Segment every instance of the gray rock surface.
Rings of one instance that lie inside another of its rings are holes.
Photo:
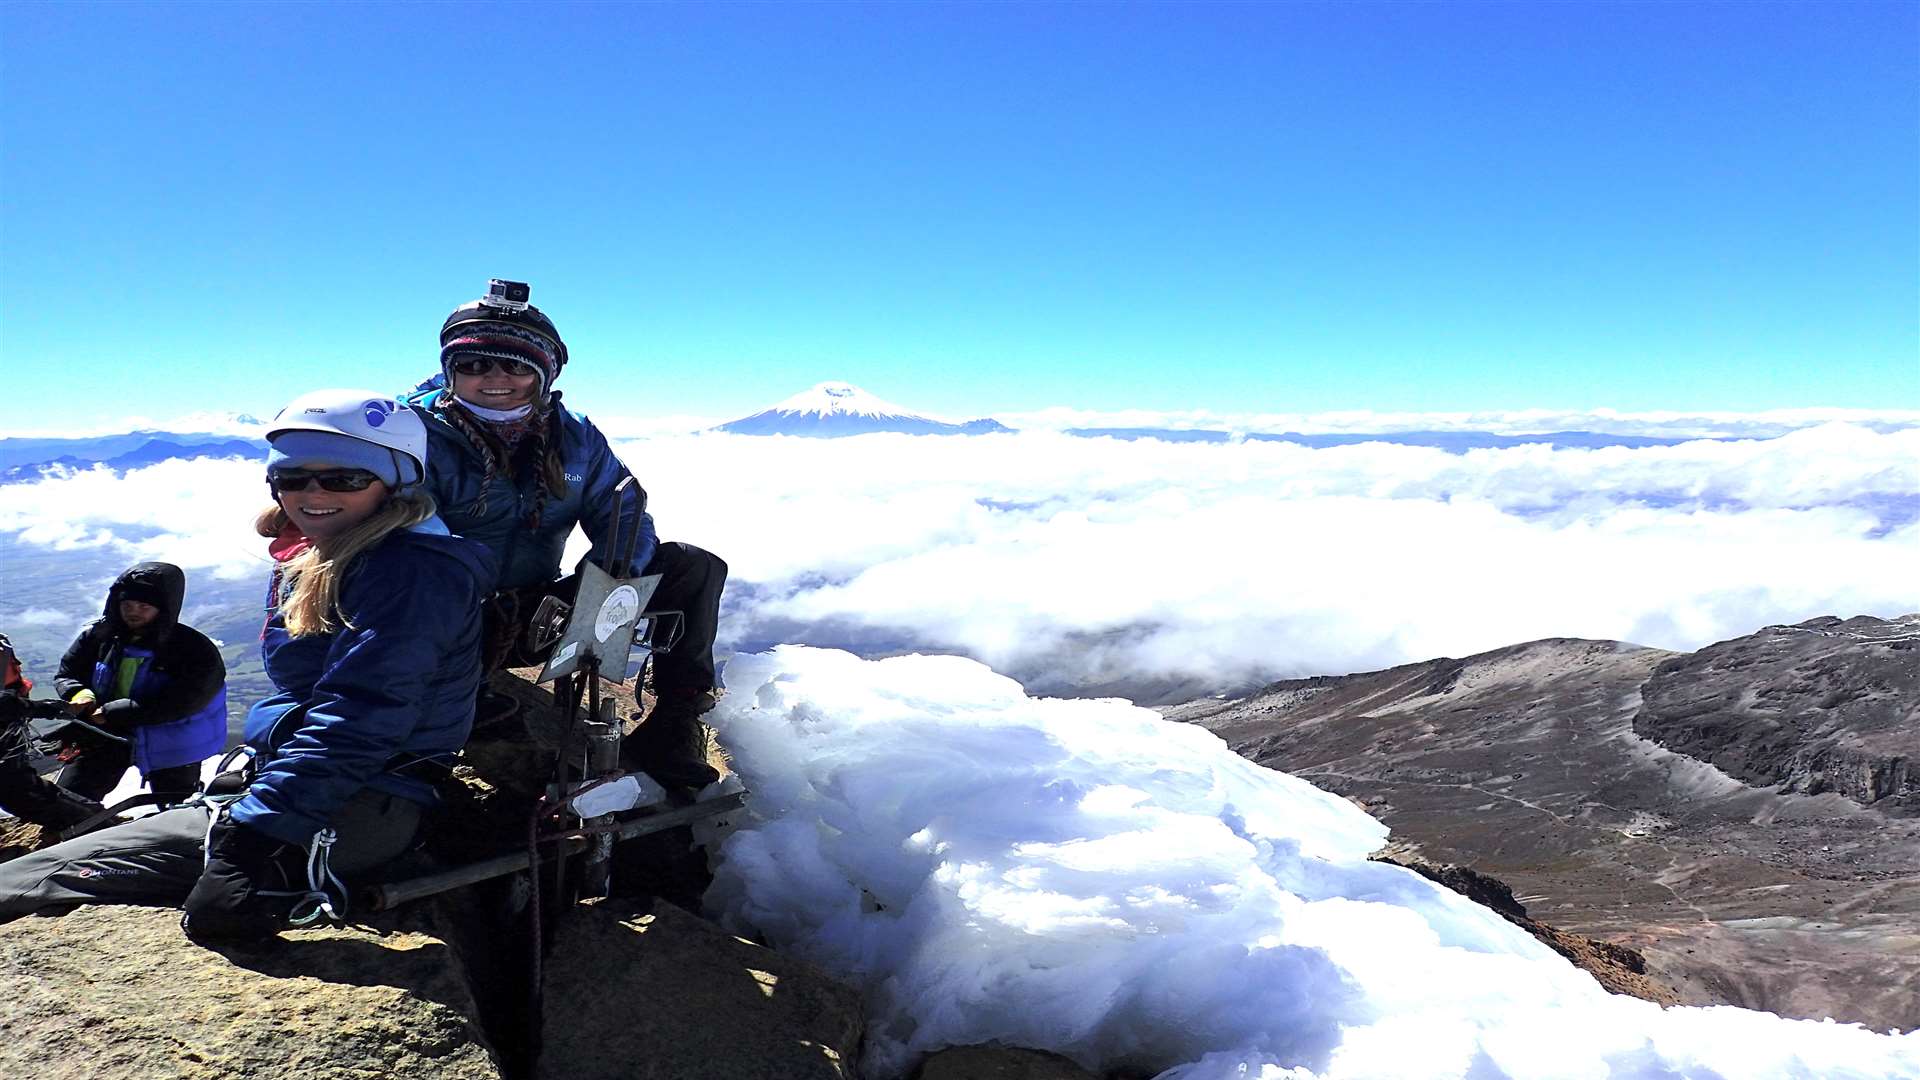
[[[1194,702],[1162,713],[1209,727],[1248,758],[1301,776],[1360,803],[1427,860],[1469,866],[1507,882],[1533,917],[1558,929],[1635,949],[1646,958],[1648,975],[1692,1004],[1731,1003],[1793,1016],[1862,1021],[1876,1028],[1920,1026],[1920,819],[1881,812],[1832,792],[1806,796],[1747,784],[1708,763],[1674,752],[1634,733],[1643,684],[1677,654],[1615,642],[1549,639],[1458,659],[1440,659],[1376,672],[1281,682],[1240,700]]]
[[[270,1076],[282,1080],[498,1080],[499,1075],[458,963],[421,917],[399,920],[383,935],[356,929],[299,931],[265,947],[207,949],[184,939],[176,910],[137,907],[86,907],[59,918],[29,917],[0,927],[0,1076],[54,1080],[219,1080]]]
[[[1680,753],[1709,762],[1748,783],[1812,795],[1830,791],[1891,814],[1920,815],[1920,614],[1901,620],[1819,618],[1791,626],[1776,626],[1663,662],[1642,689],[1643,705],[1633,722],[1635,732]]]
[[[546,962],[543,1046],[537,1075],[554,1080],[850,1080],[857,1075],[857,1053],[864,1028],[858,994],[802,962],[738,938],[669,904],[610,900],[581,905],[562,920]]]
[[[0,818],[0,862],[41,849],[53,841],[40,826],[11,817]]]

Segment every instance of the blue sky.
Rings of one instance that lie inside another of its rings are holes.
[[[576,357],[560,384],[576,404],[607,413],[739,415],[823,379],[842,377],[907,406],[961,415],[1059,405],[1227,410],[1920,407],[1920,8],[1912,4],[561,5],[11,4],[0,7],[0,342],[10,394],[85,418],[222,409],[262,412],[317,384],[394,386],[433,368],[439,319],[496,275],[530,280]]]

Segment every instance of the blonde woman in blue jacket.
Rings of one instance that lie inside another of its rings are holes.
[[[254,752],[249,768],[207,798],[0,864],[0,922],[47,908],[83,903],[183,904],[185,930],[197,938],[258,938],[345,904],[345,884],[409,849],[434,792],[429,779],[465,744],[479,678],[479,608],[492,585],[494,561],[483,546],[449,535],[421,487],[427,444],[420,420],[392,399],[366,391],[322,391],[300,397],[281,412],[269,433],[268,482],[275,501],[256,523],[275,562],[261,655],[276,692],[251,707],[244,738]]]

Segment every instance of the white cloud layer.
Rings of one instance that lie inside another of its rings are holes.
[[[663,535],[712,546],[757,590],[731,617],[735,637],[752,641],[758,629],[830,625],[894,632],[915,644],[961,650],[1023,677],[1066,665],[1083,681],[1190,675],[1223,682],[1293,674],[1352,671],[1554,636],[1615,638],[1680,649],[1819,614],[1899,614],[1919,607],[1920,430],[1882,434],[1849,425],[1824,425],[1769,442],[1695,443],[1653,449],[1553,450],[1543,446],[1461,453],[1377,444],[1321,450],[1271,443],[1208,445],[1088,440],[1041,433],[971,438],[872,436],[849,440],[690,438],[624,444],[621,451],[650,484]]]
[[[175,460],[119,474],[103,466],[32,484],[9,485],[6,499],[0,499],[0,532],[13,532],[17,541],[75,553],[77,559],[93,553],[112,566],[109,575],[140,559],[163,560],[229,580],[265,573],[268,564],[264,541],[252,529],[253,516],[270,501],[264,481],[264,464],[240,460]],[[0,584],[5,596],[24,606],[31,601],[31,583],[5,579]]]
[[[1650,449],[1555,450],[1542,446],[1460,453],[1378,444],[1316,450],[1276,443],[1188,444],[1082,439],[1044,432],[978,437],[871,436],[833,440],[697,435],[623,441],[616,447],[649,489],[663,535],[714,549],[733,567],[723,636],[745,644],[789,640],[964,652],[1049,690],[1159,679],[1211,688],[1308,673],[1343,673],[1554,636],[1610,638],[1681,649],[1820,614],[1897,616],[1920,605],[1920,429],[1880,432],[1853,424],[1824,424],[1769,441],[1700,442]],[[257,462],[175,461],[117,476],[103,469],[10,489],[0,504],[0,530],[19,542],[99,556],[110,574],[137,558],[161,558],[230,579],[264,573],[264,548],[249,526],[266,497]],[[30,583],[0,572],[0,608],[42,607]]]
[[[5,625],[10,626],[66,626],[72,621],[70,615],[57,609],[40,607],[31,607],[23,610],[9,613]]]
[[[1658,437],[1770,438],[1821,424],[1847,423],[1883,430],[1920,427],[1920,409],[1854,409],[1823,407],[1744,412],[1709,411],[1527,410],[1435,412],[1380,412],[1368,410],[1308,413],[1237,413],[1202,410],[1094,410],[1054,407],[1032,411],[995,413],[995,418],[1015,428],[1057,430],[1071,428],[1156,427],[1224,430],[1236,432],[1385,433],[1417,431],[1480,432],[1511,435],[1574,431]]]

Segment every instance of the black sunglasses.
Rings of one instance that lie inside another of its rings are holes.
[[[316,481],[322,490],[335,493],[364,491],[380,478],[366,470],[348,469],[319,471],[293,470],[268,471],[267,478],[270,488],[277,492],[284,491],[302,491]]]
[[[537,374],[537,370],[533,365],[517,359],[468,354],[452,361],[449,367],[457,374],[469,376],[482,376],[490,373],[497,368],[510,376],[521,377]]]

